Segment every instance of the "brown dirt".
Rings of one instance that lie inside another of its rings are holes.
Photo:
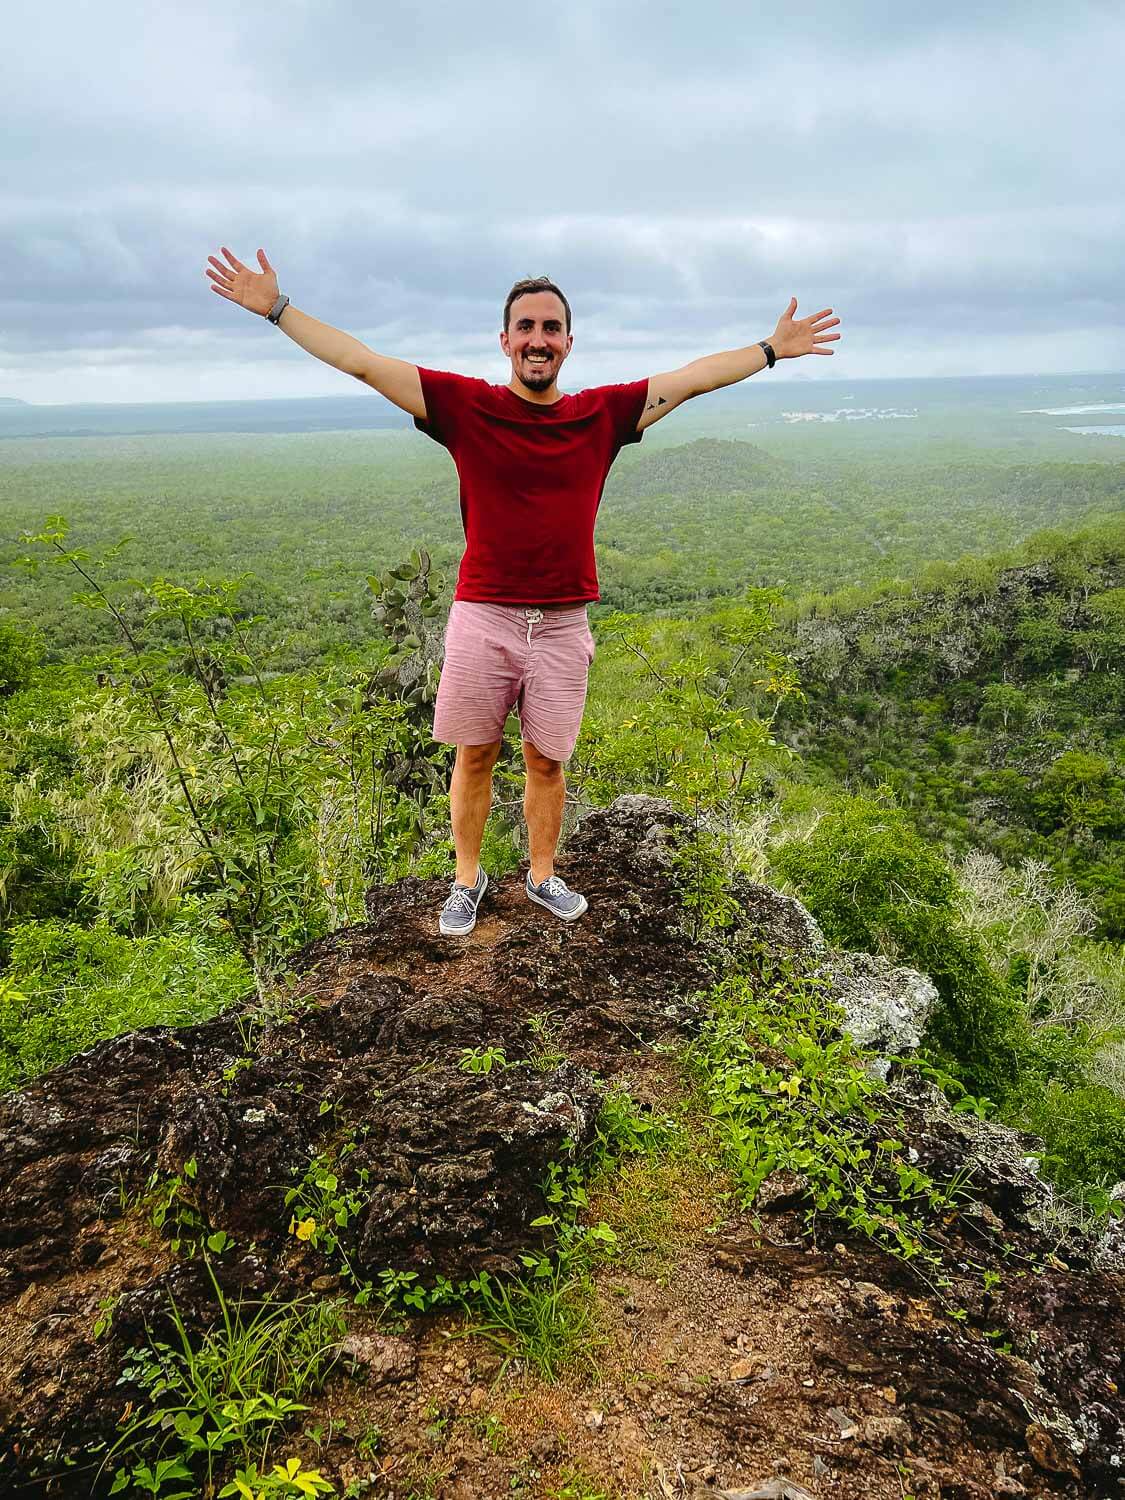
[[[207,1327],[217,1309],[201,1260],[176,1258],[137,1205],[151,1178],[197,1170],[180,1188],[185,1204],[236,1244],[213,1264],[226,1293],[295,1297],[329,1269],[320,1253],[292,1236],[284,1195],[315,1156],[355,1143],[337,1171],[363,1202],[341,1237],[360,1275],[410,1267],[426,1277],[503,1269],[539,1242],[540,1182],[569,1139],[586,1150],[607,1079],[620,1076],[658,1111],[675,1088],[666,1055],[699,1026],[703,992],[727,954],[714,941],[693,942],[668,849],[683,820],[658,801],[629,797],[582,823],[561,869],[591,900],[587,918],[567,928],[524,900],[516,877],[492,892],[474,935],[457,943],[436,934],[442,884],[411,879],[370,894],[369,923],[341,931],[297,954],[290,1013],[267,1021],[231,1012],[204,1026],[145,1031],[98,1046],[0,1105],[0,1488],[25,1495],[100,1495],[82,1458],[97,1438],[111,1435],[132,1392],[116,1385],[126,1349],[166,1326],[170,1292],[190,1329]],[[810,1247],[797,1207],[802,1184],[770,1181],[756,1221],[731,1214],[699,1161],[630,1168],[600,1190],[594,1208],[619,1230],[622,1256],[598,1273],[599,1376],[548,1387],[473,1340],[451,1340],[452,1320],[417,1319],[392,1337],[363,1309],[347,1316],[364,1358],[343,1362],[290,1448],[329,1473],[379,1497],[583,1496],[576,1472],[617,1500],[714,1495],[788,1481],[819,1497],[1111,1496],[1125,1457],[1122,1281],[1078,1241],[1051,1241],[1032,1221],[1041,1190],[1020,1161],[1021,1141],[974,1137],[976,1122],[948,1115],[930,1094],[902,1090],[899,1103],[922,1165],[945,1179],[976,1152],[976,1207],[947,1228],[951,1287],[938,1291],[866,1242]],[[740,952],[765,968],[824,959],[801,908],[759,886],[741,885]],[[458,1065],[463,1048],[501,1047],[511,1063],[542,1052],[543,1019],[560,1064],[467,1073]],[[117,1297],[112,1328],[96,1341],[91,1328],[103,1297]],[[979,1266],[1003,1271],[999,1288],[983,1293]],[[982,1333],[1004,1329],[1013,1351],[1002,1354]],[[966,1310],[963,1324],[950,1319],[941,1300]]]
[[[741,1493],[785,1478],[813,1495],[850,1500],[931,1500],[999,1495],[1109,1495],[1113,1490],[1079,1484],[1048,1435],[1004,1413],[999,1386],[990,1404],[971,1375],[969,1341],[923,1297],[887,1292],[875,1282],[887,1260],[865,1244],[819,1253],[799,1244],[771,1244],[742,1217],[686,1236],[679,1255],[656,1276],[606,1266],[598,1276],[597,1301],[604,1345],[597,1353],[599,1372],[548,1385],[519,1368],[499,1374],[497,1355],[478,1340],[457,1338],[458,1324],[437,1321],[398,1336],[412,1344],[411,1378],[374,1389],[353,1381],[329,1391],[306,1426],[334,1431],[317,1461],[342,1482],[370,1480],[371,1495],[479,1500],[504,1495],[555,1497],[581,1474],[594,1494],[625,1500]],[[380,1437],[369,1459],[356,1458],[356,1438],[377,1428]],[[959,1375],[951,1357],[936,1384],[934,1349],[943,1347],[967,1368]],[[1018,1362],[998,1357],[997,1366],[1010,1380]]]

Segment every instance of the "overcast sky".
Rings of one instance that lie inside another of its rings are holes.
[[[507,379],[497,340],[503,295],[516,277],[548,273],[565,288],[575,311],[575,346],[563,387],[635,378],[768,335],[791,293],[803,314],[831,305],[844,321],[836,356],[785,363],[769,379],[1125,369],[1125,86],[1125,8],[1122,4],[888,0],[625,4],[611,0],[550,6],[347,0],[175,0],[57,0],[7,13],[0,70],[0,395],[42,403],[355,394],[354,382],[307,356],[278,330],[210,292],[205,258],[225,243],[248,263],[263,245],[292,303],[383,351],[434,366]]]

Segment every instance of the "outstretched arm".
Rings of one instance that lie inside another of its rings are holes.
[[[277,326],[310,354],[365,383],[411,415],[426,420],[426,409],[417,367],[411,363],[378,354],[348,334],[315,319],[289,304],[285,308]],[[211,279],[213,292],[265,318],[279,296],[276,274],[261,248],[256,254],[263,271],[257,273],[241,263],[225,246],[221,248],[229,266],[210,255],[206,275]]]
[[[695,360],[679,369],[651,377],[644,409],[636,429],[642,431],[687,399],[740,381],[767,366],[767,356],[758,343],[748,347],[719,353]],[[835,351],[822,346],[839,339],[841,334],[826,331],[841,323],[829,308],[805,319],[794,320],[797,300],[792,298],[787,309],[780,317],[775,330],[767,339],[778,359],[799,357],[806,354],[831,355]]]

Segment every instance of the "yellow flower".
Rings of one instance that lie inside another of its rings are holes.
[[[306,1241],[312,1238],[315,1233],[317,1226],[316,1220],[311,1218],[298,1221],[295,1216],[290,1221],[289,1232],[296,1235],[299,1240]]]

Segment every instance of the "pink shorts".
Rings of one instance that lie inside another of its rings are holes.
[[[595,652],[584,605],[545,609],[463,601],[453,602],[445,635],[445,654],[435,708],[434,738],[444,743],[472,745],[500,742],[505,722],[513,707],[519,711],[522,737],[549,759],[564,761],[571,755],[580,730],[587,689],[588,670]]]

